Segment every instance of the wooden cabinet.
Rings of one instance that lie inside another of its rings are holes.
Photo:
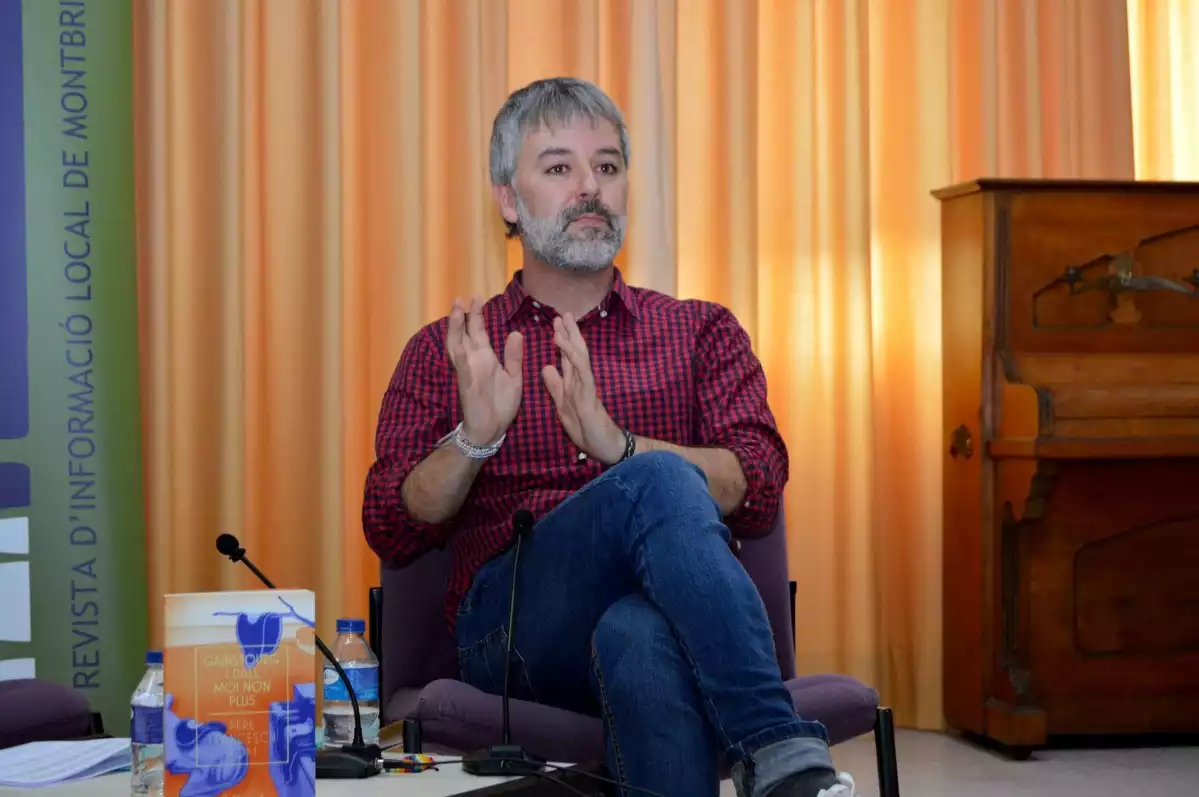
[[[984,180],[935,192],[942,213],[944,378],[944,707],[949,725],[1025,752],[1054,734],[1199,732],[1199,183]]]

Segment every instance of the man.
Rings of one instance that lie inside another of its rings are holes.
[[[450,544],[455,559],[445,605],[464,680],[489,693],[502,690],[512,567],[512,517],[529,509],[538,520],[520,552],[511,680],[512,696],[603,718],[610,770],[621,782],[669,797],[717,795],[722,755],[742,797],[828,797],[853,794],[853,781],[833,769],[823,725],[798,718],[780,676],[769,621],[757,590],[729,547],[730,535],[753,537],[771,528],[789,470],[787,453],[767,404],[765,378],[747,335],[729,311],[713,303],[680,300],[627,285],[612,262],[622,244],[626,225],[628,138],[621,114],[604,92],[578,79],[538,80],[510,96],[494,121],[490,150],[492,190],[511,237],[521,237],[524,266],[503,293],[485,303],[455,301],[451,314],[421,329],[406,346],[382,405],[375,463],[367,478],[363,525],[369,543],[384,561],[400,567],[432,548]]]

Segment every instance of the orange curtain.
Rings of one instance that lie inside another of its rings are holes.
[[[362,541],[359,511],[379,400],[404,343],[418,327],[444,313],[455,295],[497,293],[519,261],[519,250],[505,241],[487,187],[486,146],[492,117],[509,91],[538,77],[566,73],[597,81],[625,110],[632,130],[631,238],[619,261],[632,282],[674,294],[714,299],[730,306],[753,335],[794,464],[787,496],[791,574],[800,582],[797,652],[801,671],[843,671],[877,686],[905,726],[940,728],[940,211],[928,192],[947,183],[989,175],[1132,177],[1134,165],[1126,0],[411,0],[135,0],[139,233],[151,594],[254,586],[245,573],[215,556],[213,537],[234,532],[281,584],[316,589],[321,630],[342,614],[364,615],[366,588],[378,581],[376,561]],[[161,612],[152,596],[152,633],[160,638]]]
[[[1136,133],[1135,148],[1136,172],[1138,179],[1199,181],[1199,4],[1191,0],[1128,0],[1133,107]]]

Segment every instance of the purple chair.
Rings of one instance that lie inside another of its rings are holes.
[[[501,699],[459,681],[455,644],[444,623],[443,599],[452,559],[450,549],[429,552],[404,569],[381,568],[381,586],[370,590],[369,641],[380,661],[383,723],[405,722],[405,738],[410,752],[429,751],[461,755],[499,742],[502,734]],[[877,692],[850,677],[830,673],[795,678],[794,643],[795,582],[788,581],[785,529],[781,511],[772,531],[761,539],[739,541],[738,557],[762,594],[773,629],[779,665],[799,715],[826,725],[832,745],[874,731],[881,797],[899,797],[892,710],[880,707]],[[511,700],[510,719],[514,741],[549,760],[581,763],[605,759],[602,720],[530,702]]]
[[[93,713],[87,699],[82,693],[57,683],[42,679],[19,679],[0,682],[0,749],[37,741],[54,741],[85,738],[104,734],[99,714]]]

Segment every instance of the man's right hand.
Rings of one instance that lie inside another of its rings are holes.
[[[468,313],[459,299],[455,300],[449,320],[446,344],[447,352],[457,376],[463,415],[463,434],[470,442],[480,446],[491,445],[504,434],[515,417],[520,405],[523,385],[522,365],[523,341],[519,332],[511,332],[506,341],[502,366],[491,345],[484,325],[482,301],[475,296]]]
[[[514,332],[507,337],[501,365],[492,347],[484,322],[482,301],[475,297],[468,312],[462,300],[455,300],[449,319],[445,345],[447,356],[456,374],[463,417],[462,435],[474,445],[488,446],[499,440],[513,422],[521,402],[523,384],[522,365],[522,335]],[[462,508],[473,482],[483,465],[483,460],[463,456],[455,446],[443,446],[434,451],[413,468],[401,486],[401,497],[411,518],[422,523],[441,524],[452,520]]]

